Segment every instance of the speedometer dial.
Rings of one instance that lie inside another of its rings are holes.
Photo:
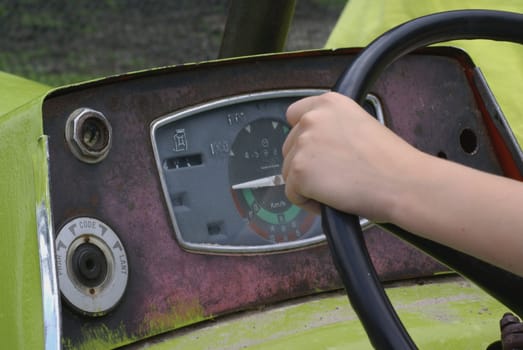
[[[283,158],[281,148],[290,129],[288,125],[280,119],[262,118],[248,124],[240,130],[232,144],[229,161],[229,179],[234,202],[241,216],[248,220],[250,227],[260,236],[272,242],[283,242],[296,240],[308,234],[314,221],[314,216],[294,205],[286,198],[283,184],[275,184],[263,185],[257,184],[256,180],[281,174]]]

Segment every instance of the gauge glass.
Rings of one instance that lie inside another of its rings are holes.
[[[291,250],[324,242],[325,237],[322,233],[320,217],[309,213],[294,205],[287,199],[283,182],[267,181],[272,178],[281,180],[283,158],[282,146],[290,130],[285,117],[286,110],[290,104],[303,97],[323,93],[323,90],[291,90],[269,91],[229,97],[181,110],[157,119],[151,126],[152,144],[168,210],[171,218],[175,237],[182,247],[193,252],[251,254]],[[376,97],[369,96],[378,120],[383,121],[383,116],[379,101]]]

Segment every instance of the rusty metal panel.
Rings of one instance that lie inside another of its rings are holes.
[[[127,289],[119,305],[104,317],[90,317],[79,314],[64,305],[63,312],[64,338],[67,345],[81,344],[104,336],[112,346],[120,345],[192,323],[202,319],[327,290],[339,289],[341,285],[326,244],[283,253],[259,255],[215,255],[186,252],[177,244],[164,199],[151,145],[149,130],[153,120],[168,113],[223,97],[276,89],[303,88],[330,88],[354,57],[354,50],[280,55],[183,66],[115,78],[57,92],[44,103],[44,131],[49,135],[52,209],[55,232],[75,217],[85,216],[99,218],[117,233],[127,252],[129,269]],[[383,103],[387,124],[408,141],[425,151],[496,173],[501,172],[481,122],[481,115],[463,69],[463,61],[441,53],[429,49],[433,54],[411,55],[395,63],[378,82],[372,91]],[[371,228],[365,233],[371,256],[382,279],[393,280],[431,275],[446,269],[423,254],[377,228]],[[107,158],[95,165],[81,162],[70,152],[64,134],[68,115],[80,107],[88,107],[102,112],[112,125],[113,143]],[[475,140],[473,149],[463,145],[462,130],[471,130]]]

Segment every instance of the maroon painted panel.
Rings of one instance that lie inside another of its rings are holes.
[[[55,93],[44,103],[44,130],[50,137],[51,195],[55,231],[76,216],[94,216],[112,227],[125,246],[129,261],[129,280],[127,290],[119,306],[106,316],[95,318],[83,316],[64,306],[63,311],[64,337],[74,344],[82,342],[82,330],[106,328],[110,331],[124,328],[128,337],[143,338],[190,321],[197,308],[206,316],[214,316],[326,290],[342,288],[326,244],[299,250],[273,254],[237,256],[201,254],[187,252],[181,249],[176,240],[163,196],[150,139],[150,124],[154,119],[177,110],[224,97],[259,91],[290,88],[330,88],[354,56],[353,50],[343,51],[275,56],[178,67],[153,72],[116,78]],[[437,49],[434,55],[415,55],[404,58],[391,67],[373,89],[384,105],[387,121],[392,128],[410,142],[431,154],[444,153],[448,158],[499,173],[499,166],[490,147],[481,123],[481,116],[458,59],[443,57]],[[103,112],[113,126],[114,140],[109,156],[99,164],[80,163],[70,152],[64,138],[65,121],[70,113],[80,107],[88,107]],[[385,281],[429,275],[445,269],[429,258],[377,228],[371,228],[366,234],[368,247],[379,274]],[[480,146],[474,154],[465,153],[460,143],[460,134],[464,128],[474,130]]]

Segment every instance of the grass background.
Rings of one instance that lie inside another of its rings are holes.
[[[81,0],[0,0],[0,70],[32,79],[53,86],[57,86],[113,74],[175,64],[213,59],[217,57],[228,8],[228,0],[99,0],[95,1]],[[325,42],[347,0],[298,0],[287,43],[287,50],[320,48]]]

